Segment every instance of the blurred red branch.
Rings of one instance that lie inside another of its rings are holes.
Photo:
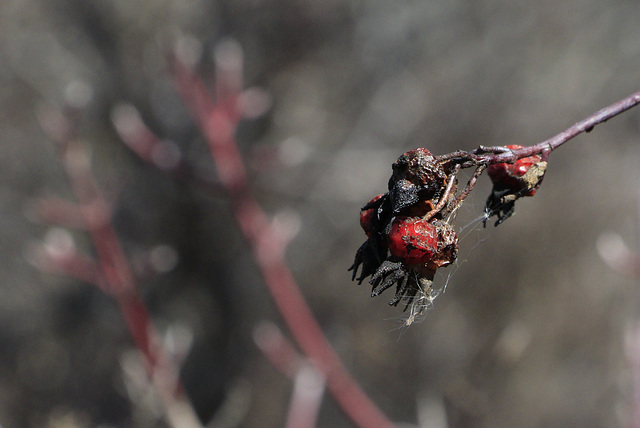
[[[312,428],[316,426],[318,412],[324,391],[325,379],[314,367],[310,367],[308,361],[295,350],[293,346],[283,335],[276,325],[268,322],[263,322],[254,329],[254,341],[275,368],[294,381],[294,387],[291,398],[286,427],[291,428]]]
[[[178,180],[189,182],[211,193],[221,192],[223,190],[219,184],[204,177],[195,170],[197,169],[183,157],[175,143],[158,138],[145,124],[134,106],[127,104],[122,104],[113,109],[111,117],[117,131],[128,147],[142,159]]]
[[[235,131],[241,117],[238,102],[240,94],[242,77],[242,62],[240,48],[232,42],[227,42],[218,47],[216,55],[216,102],[212,102],[201,79],[175,57],[171,62],[176,87],[206,139],[221,183],[226,189],[242,232],[251,246],[258,266],[277,307],[296,341],[321,373],[326,377],[329,389],[347,415],[360,427],[389,427],[394,426],[361,389],[344,367],[314,317],[285,261],[283,252],[284,246],[278,244],[282,238],[271,228],[266,215],[249,189],[246,169],[235,138]]]
[[[48,198],[36,201],[32,207],[35,216],[41,221],[51,224],[55,224],[76,229],[86,229],[86,224],[80,210],[79,206],[75,203],[59,198]]]
[[[328,341],[306,302],[285,260],[286,238],[272,227],[265,213],[250,190],[246,168],[237,144],[235,133],[244,111],[256,112],[246,101],[256,98],[242,92],[242,55],[240,47],[234,42],[229,41],[219,44],[215,54],[216,69],[215,92],[215,101],[209,96],[207,87],[197,74],[176,56],[172,56],[169,61],[176,88],[207,142],[220,184],[225,190],[232,204],[234,213],[243,234],[250,245],[257,265],[278,309],[296,342],[321,374],[326,378],[327,386],[343,410],[356,425],[363,428],[390,428],[394,424],[385,416],[362,390],[343,365],[337,354]],[[134,148],[139,142],[135,134],[126,135],[121,132],[123,139]],[[151,141],[141,133],[139,138]],[[149,157],[142,154],[143,159],[150,161]]]
[[[166,417],[172,426],[189,427],[201,427],[192,407],[188,403],[177,375],[178,371],[162,346],[160,338],[153,325],[150,314],[136,286],[135,277],[111,221],[112,211],[111,206],[100,190],[91,172],[89,155],[77,134],[75,121],[66,116],[75,117],[78,112],[70,107],[65,113],[49,108],[40,110],[40,120],[43,128],[56,144],[63,168],[78,203],[74,204],[52,199],[35,205],[44,220],[80,227],[88,233],[97,255],[96,260],[75,252],[75,248],[68,245],[60,252],[50,248],[36,255],[36,263],[42,270],[69,275],[77,279],[85,280],[99,287],[115,299],[136,346],[143,356],[148,375],[165,407]]]
[[[262,322],[254,329],[253,336],[254,341],[259,348],[275,368],[287,377],[293,377],[303,363],[304,358],[300,355],[289,341],[284,336],[278,327],[274,324],[270,322]]]

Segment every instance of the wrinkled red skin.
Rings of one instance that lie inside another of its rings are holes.
[[[375,211],[375,208],[370,208],[365,210],[361,210],[360,215],[360,224],[366,235],[369,237],[373,228],[373,223]],[[378,200],[385,195],[376,195],[373,199],[371,199],[367,205],[372,203]]]
[[[500,163],[491,165],[487,168],[487,172],[491,180],[494,185],[500,185],[508,188],[515,192],[519,191],[527,187],[527,183],[520,179],[529,171],[532,166],[541,161],[541,157],[537,155],[532,156],[520,159],[513,163]],[[537,190],[535,188],[521,196],[534,196]],[[518,149],[524,147],[520,145],[507,145],[506,147],[510,149]]]
[[[392,286],[397,285],[395,297],[389,304],[396,306],[402,300],[407,302],[406,310],[417,295],[429,294],[430,285],[438,268],[449,265],[456,260],[458,248],[458,238],[452,226],[443,219],[450,203],[454,202],[457,182],[451,165],[432,155],[427,149],[420,148],[402,154],[392,166],[393,172],[388,184],[389,191],[372,199],[360,211],[360,224],[368,238],[357,251],[352,266],[348,269],[353,272],[352,279],[361,283],[366,277],[371,276],[372,296],[376,296]],[[435,207],[438,206],[438,212],[434,214]],[[440,200],[446,196],[447,200]]]
[[[450,224],[439,220],[426,221],[421,217],[398,217],[393,222],[388,236],[390,253],[395,258],[401,261],[408,267],[413,269],[423,275],[432,277],[436,270],[440,267],[446,266],[456,261],[458,248],[458,237]]]
[[[389,240],[389,248],[391,255],[401,260],[408,266],[424,265],[430,261],[438,251],[438,232],[433,224],[429,223],[420,217],[400,217],[395,219],[392,225],[388,236]]]

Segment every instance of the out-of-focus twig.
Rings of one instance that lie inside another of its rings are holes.
[[[77,124],[74,118],[78,112],[74,106],[67,106],[67,111],[60,111],[50,107],[40,109],[39,116],[42,127],[55,143],[65,173],[77,200],[77,204],[48,201],[36,205],[43,219],[80,227],[88,233],[96,252],[95,259],[75,253],[75,248],[63,245],[63,252],[44,245],[44,251],[36,252],[35,262],[42,270],[69,275],[96,285],[115,299],[137,348],[143,356],[145,367],[151,383],[163,404],[166,418],[171,426],[196,428],[201,426],[193,408],[186,397],[178,377],[178,371],[171,358],[163,348],[146,306],[137,289],[135,278],[111,221],[112,212],[111,205],[100,191],[91,171],[89,154],[77,133]]]
[[[296,341],[320,372],[326,377],[328,388],[347,415],[360,427],[389,427],[394,426],[362,390],[344,367],[314,317],[284,259],[284,248],[280,238],[271,227],[264,212],[249,189],[247,172],[235,138],[235,132],[241,116],[238,104],[242,87],[242,51],[235,42],[228,41],[219,45],[215,55],[216,69],[215,102],[210,99],[206,87],[200,78],[176,57],[171,60],[172,72],[178,91],[206,139],[221,183],[225,188],[233,205],[234,212],[242,232],[252,248],[257,265],[279,311]]]
[[[615,233],[601,233],[596,242],[596,247],[601,258],[611,269],[617,272],[633,278],[640,279],[640,256],[631,250],[620,235]]]
[[[280,329],[274,324],[270,322],[264,321],[254,328],[253,335],[254,342],[275,368],[287,377],[293,378],[300,367],[304,362],[304,358],[298,353],[294,347],[284,336]]]
[[[158,138],[145,124],[136,108],[132,104],[123,103],[112,109],[111,118],[114,125],[123,142],[143,160],[170,175],[177,180],[186,182],[191,185],[195,185],[210,193],[222,192],[223,188],[216,182],[198,173],[197,169],[184,158],[175,143]]]
[[[393,427],[392,423],[367,396],[345,368],[315,319],[285,261],[284,254],[288,238],[280,234],[272,225],[251,191],[244,161],[239,150],[235,135],[237,127],[245,112],[256,111],[249,105],[254,96],[243,91],[242,51],[234,41],[226,41],[218,45],[215,53],[216,75],[213,100],[203,80],[180,58],[180,51],[169,58],[170,68],[177,90],[208,143],[219,181],[232,204],[235,216],[242,232],[252,249],[255,261],[262,275],[264,282],[293,337],[304,353],[326,380],[328,388],[345,413],[358,427],[377,428]],[[120,133],[122,137],[129,140],[136,139],[136,135]],[[150,158],[141,156],[145,161]],[[129,145],[137,146],[130,141]]]
[[[276,368],[295,382],[290,402],[286,428],[314,428],[316,425],[318,412],[321,404],[325,388],[325,379],[315,368],[308,363],[307,359],[297,353],[293,346],[284,336],[275,324],[264,322],[254,329],[254,340],[258,347]]]
[[[317,417],[325,388],[324,378],[314,367],[309,364],[305,364],[299,369],[294,378],[294,387],[291,398],[287,417],[286,428],[315,428],[317,421]]]

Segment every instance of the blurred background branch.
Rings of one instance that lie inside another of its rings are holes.
[[[251,191],[247,171],[236,141],[237,128],[243,112],[242,107],[254,112],[259,109],[247,103],[240,102],[243,85],[243,57],[241,48],[235,41],[225,40],[215,47],[215,99],[211,99],[203,81],[180,60],[182,52],[171,58],[171,68],[177,89],[205,137],[220,180],[232,204],[235,217],[245,238],[252,248],[255,261],[279,311],[296,341],[306,354],[318,372],[326,378],[330,390],[346,414],[360,427],[391,427],[392,423],[386,417],[365,394],[346,370],[316,321],[284,259],[287,242],[292,236],[283,233],[270,222]],[[303,423],[305,412],[297,407],[304,405],[297,399],[298,380],[308,378],[308,371],[303,370],[297,379],[288,426],[314,426],[310,423]],[[121,134],[130,147],[140,147],[148,140],[160,145],[158,149],[152,147],[141,154],[158,152],[163,149],[158,138],[148,138],[147,133],[138,134]]]
[[[134,273],[121,246],[112,222],[113,208],[102,194],[91,172],[91,161],[77,129],[77,120],[73,117],[81,114],[82,105],[71,99],[66,107],[67,114],[50,108],[40,107],[40,117],[43,128],[54,142],[69,183],[78,201],[76,206],[65,203],[38,203],[44,218],[57,220],[69,224],[78,223],[88,234],[96,253],[96,260],[76,252],[71,235],[60,231],[47,242],[33,249],[37,252],[31,258],[36,267],[46,272],[63,274],[95,285],[115,300],[136,346],[144,360],[144,370],[148,375],[147,388],[157,395],[162,405],[162,412],[171,427],[202,427],[186,396],[178,376],[179,369],[163,345],[153,324],[148,309],[139,292]]]

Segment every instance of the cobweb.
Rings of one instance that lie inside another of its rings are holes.
[[[399,324],[398,329],[403,330],[414,324],[423,322],[435,304],[435,300],[446,292],[448,286],[453,283],[457,272],[466,261],[469,256],[486,241],[488,232],[493,226],[484,227],[484,223],[488,217],[484,210],[484,199],[479,203],[480,196],[476,197],[472,194],[462,206],[457,215],[461,221],[461,225],[455,227],[460,243],[465,242],[464,254],[459,254],[458,258],[454,264],[437,272],[434,281],[421,287],[412,301],[401,316],[391,319]],[[478,194],[482,196],[482,191]]]

